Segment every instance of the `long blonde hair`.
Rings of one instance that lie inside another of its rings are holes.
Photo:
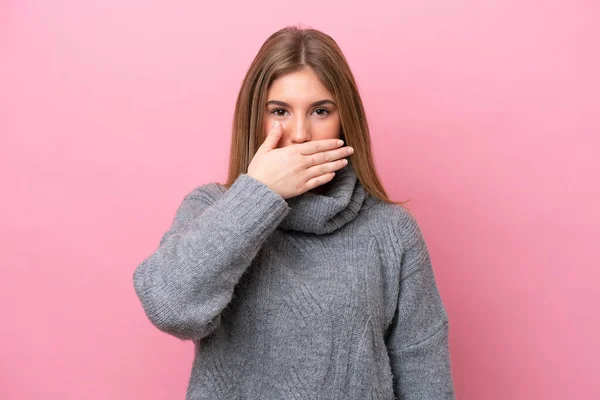
[[[236,103],[233,120],[228,177],[224,186],[230,187],[240,174],[245,173],[254,155],[264,140],[262,132],[264,107],[268,90],[272,82],[282,75],[305,68],[312,69],[323,84],[335,98],[338,106],[341,123],[340,137],[355,150],[351,158],[358,179],[364,187],[372,196],[389,203],[402,205],[407,202],[396,202],[389,198],[377,174],[373,160],[369,130],[365,112],[354,77],[340,48],[330,36],[318,30],[288,26],[272,34],[263,44],[248,70],[240,89]]]

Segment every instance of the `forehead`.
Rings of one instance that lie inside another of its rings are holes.
[[[315,73],[310,70],[300,70],[280,76],[272,82],[267,94],[267,100],[279,100],[291,103],[296,102],[300,103],[305,102],[309,102],[326,99],[334,100],[331,94],[318,78]]]

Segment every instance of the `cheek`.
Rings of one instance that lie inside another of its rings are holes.
[[[267,136],[269,132],[271,127],[272,121],[268,116],[265,116],[263,122],[263,137],[265,137]]]
[[[280,120],[276,116],[269,112],[265,112],[263,116],[263,136],[266,137],[269,133],[272,128],[272,125],[274,121],[279,121],[284,129],[285,129],[285,125],[284,121]]]
[[[319,137],[323,139],[338,138],[340,131],[340,123],[339,119],[332,119],[334,118],[325,120],[320,124],[319,124],[317,128]]]

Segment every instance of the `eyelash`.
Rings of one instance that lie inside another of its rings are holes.
[[[270,112],[273,114],[280,117],[283,116],[276,113],[279,111],[283,111],[285,112],[286,110],[279,108],[275,109],[274,109]],[[314,110],[316,111],[320,111],[319,110],[325,111],[325,114],[318,115],[321,116],[327,116],[330,112],[328,109],[324,108],[318,108]]]

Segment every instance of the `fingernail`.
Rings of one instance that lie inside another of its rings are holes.
[[[277,124],[277,121],[274,121],[272,124],[272,128],[276,128]]]
[[[343,145],[344,143],[344,141],[342,140],[338,140],[338,145]]]

